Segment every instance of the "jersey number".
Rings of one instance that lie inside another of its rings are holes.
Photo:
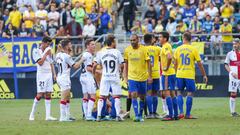
[[[85,65],[83,64],[82,63],[82,68],[81,73],[86,73]]]
[[[190,63],[190,61],[189,54],[186,54],[186,55],[182,53],[180,56],[182,60],[182,65],[189,65]]]
[[[62,74],[63,68],[62,67],[62,63],[57,63],[58,68],[58,72]]]
[[[150,56],[150,61],[152,66],[154,67],[154,56]]]
[[[105,65],[106,69],[106,73],[110,73],[109,72],[109,70],[112,70],[110,71],[112,74],[115,70],[116,66],[116,62],[113,60],[107,61],[109,60],[106,60],[102,63]]]

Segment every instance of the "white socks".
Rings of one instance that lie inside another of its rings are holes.
[[[49,98],[47,99],[45,99],[45,103],[46,113],[46,118],[49,118],[51,115],[51,99]]]
[[[63,119],[67,118],[66,117],[66,102],[62,100],[61,99],[60,106],[60,120]]]
[[[88,99],[86,99],[84,98],[82,102],[83,104],[82,103],[83,110],[83,114],[84,112],[85,117],[87,117],[88,103]]]
[[[229,103],[230,107],[231,114],[232,113],[236,112],[235,111],[236,102],[236,98],[230,97]]]
[[[114,99],[115,101],[115,106],[116,112],[116,116],[119,116],[121,106],[121,102],[119,97],[118,97]]]
[[[92,116],[93,106],[94,108],[95,99],[91,98],[88,100],[87,114],[87,117],[91,117]]]
[[[101,114],[104,102],[104,99],[99,98],[101,99],[98,100],[98,103],[97,114],[98,112],[97,116],[101,116]]]
[[[169,114],[168,109],[166,102],[166,99],[161,98],[162,100],[162,108],[164,113]]]
[[[36,109],[38,102],[39,104],[40,98],[35,97],[32,108],[31,113],[31,114],[29,115],[34,116]]]

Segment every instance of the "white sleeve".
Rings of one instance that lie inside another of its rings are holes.
[[[33,55],[32,53],[34,61],[37,62],[42,58],[40,53],[39,50],[40,49],[34,48],[33,51]]]
[[[70,66],[72,67],[75,63],[71,57],[69,56],[71,55],[65,55],[67,56],[66,59],[66,63]]]
[[[122,55],[120,51],[118,51],[118,57],[119,61],[118,59],[119,63],[119,64],[123,64],[124,60]]]
[[[230,62],[230,51],[227,55],[224,63],[227,64],[231,63]]]
[[[86,66],[90,66],[88,65],[92,66],[93,60],[93,56],[90,55],[89,54],[85,60],[86,60]]]
[[[101,56],[100,52],[99,52],[96,54],[95,61],[97,64],[101,64],[101,58],[100,60]]]

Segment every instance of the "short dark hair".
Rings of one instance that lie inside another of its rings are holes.
[[[183,34],[183,38],[188,41],[190,42],[191,40],[191,33],[190,32],[186,32]]]
[[[166,40],[167,42],[169,39],[169,33],[165,31],[161,32],[160,31],[160,35],[164,36],[162,37],[167,39]]]
[[[111,34],[110,36],[109,34],[105,42],[107,46],[111,46],[112,44],[115,40],[115,36]]]
[[[87,47],[90,43],[91,42],[95,40],[92,38],[88,38],[87,40],[86,38],[85,44],[85,48],[87,48]]]
[[[150,44],[152,42],[153,36],[154,35],[148,33],[144,35],[144,43],[146,44]]]
[[[61,41],[61,44],[62,48],[65,48],[71,41],[67,39],[65,39]]]
[[[48,43],[52,42],[52,39],[50,37],[46,36],[44,37],[43,37],[42,41],[43,43],[47,43],[50,42]]]

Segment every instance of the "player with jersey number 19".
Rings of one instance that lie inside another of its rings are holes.
[[[94,64],[93,69],[93,73],[95,73],[97,65],[98,63],[103,67],[102,76],[100,84],[100,98],[98,101],[98,105],[97,109],[98,114],[97,121],[101,121],[101,115],[102,109],[104,105],[104,100],[106,100],[106,99],[109,94],[111,88],[112,90],[112,95],[114,99],[115,103],[114,104],[116,111],[116,121],[120,121],[124,120],[120,117],[120,105],[121,107],[120,96],[122,95],[122,91],[120,81],[120,75],[123,70],[123,63],[124,61],[120,51],[116,49],[115,50],[116,46],[115,37],[113,36],[107,38],[106,43],[108,47],[104,50],[100,51],[97,55],[96,60],[96,64]]]
[[[185,119],[196,119],[196,117],[193,117],[191,114],[193,95],[193,94],[196,90],[195,81],[195,62],[197,62],[197,64],[203,76],[203,78],[206,84],[207,84],[208,79],[206,75],[205,71],[201,62],[201,59],[197,49],[190,45],[191,43],[191,33],[187,32],[185,32],[182,37],[183,41],[184,44],[177,48],[174,54],[175,64],[175,69],[177,73],[176,75],[177,79],[177,83],[178,89],[181,93],[186,87],[187,94],[186,103],[186,110]],[[183,101],[182,99],[182,104],[177,104],[181,107],[179,108],[183,108]]]
[[[54,75],[54,79],[56,79],[56,74],[54,69],[51,51],[51,49],[50,45],[52,41],[50,37],[45,37],[42,39],[42,43],[40,44],[40,48],[34,49],[33,53],[33,57],[36,62],[37,66],[37,74],[36,78],[37,82],[37,94],[34,100],[33,107],[32,105],[32,110],[30,115],[29,120],[34,120],[34,116],[36,109],[36,107],[42,96],[45,96],[46,117],[46,120],[58,120],[50,115],[51,109],[51,93],[53,90],[53,79],[52,75]]]
[[[230,110],[232,117],[238,117],[240,116],[236,111],[235,109],[236,105],[237,90],[240,90],[240,56],[240,43],[239,39],[234,39],[233,44],[233,50],[229,52],[228,53],[225,60],[225,67],[226,69],[229,73],[229,86],[228,90],[231,94],[230,95],[229,106],[230,104]]]
[[[72,50],[72,45],[70,41],[68,40],[65,40],[61,41],[61,48],[60,52],[56,55],[56,61],[58,69],[57,80],[58,85],[60,86],[61,92],[60,111],[60,117],[59,121],[63,122],[64,121],[72,121],[76,119],[70,117],[70,91],[71,87],[70,72],[71,67],[76,68],[74,69],[79,68],[82,62],[83,61],[74,62],[71,57],[70,54]]]

